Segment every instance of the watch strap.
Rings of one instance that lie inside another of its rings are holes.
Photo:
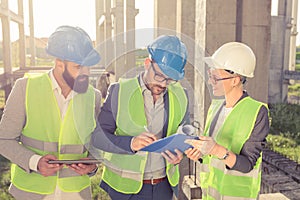
[[[225,160],[229,155],[229,151],[226,147],[226,153],[220,158],[218,159],[221,160]]]

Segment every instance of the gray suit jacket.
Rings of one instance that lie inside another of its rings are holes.
[[[10,94],[5,106],[3,115],[0,124],[0,153],[5,157],[22,168],[29,173],[37,173],[30,170],[29,165],[29,160],[35,153],[22,145],[18,142],[22,133],[22,130],[26,123],[25,101],[27,78],[22,78],[17,80]],[[16,188],[12,185],[9,192],[14,192],[14,195],[17,194],[23,199],[42,199],[43,195],[39,195],[22,191]],[[101,101],[101,93],[95,89],[95,111],[96,117],[100,111]],[[79,193],[85,199],[90,198],[90,189],[88,188]],[[104,151],[110,151],[116,153],[120,153],[115,147],[111,148],[108,146],[103,146]]]
[[[19,139],[22,133],[22,130],[26,123],[25,101],[27,78],[22,78],[17,80],[10,94],[5,106],[2,118],[0,124],[0,153],[5,157],[22,168],[29,173],[30,171],[29,164],[29,160],[35,153],[19,143]],[[101,102],[101,95],[99,91],[95,90],[96,101],[95,114],[99,113]]]

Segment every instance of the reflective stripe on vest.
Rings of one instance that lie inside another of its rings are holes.
[[[203,191],[203,192],[206,197],[208,193],[210,195],[206,198],[208,199],[225,200],[256,200],[256,198],[250,198],[242,197],[226,196],[220,194],[215,188],[211,187],[207,188],[209,189]]]
[[[139,152],[135,155],[122,155],[107,153],[106,152],[104,157],[110,162],[109,166],[105,166],[102,178],[105,182],[117,191],[122,193],[129,194],[138,193],[141,189],[146,160],[147,156],[147,152]],[[118,135],[128,135],[135,136],[145,131],[144,125],[145,127],[147,124],[144,108],[144,101],[141,89],[137,78],[132,78],[134,79],[120,80],[120,84],[118,100],[118,110],[116,122],[117,126],[115,134]],[[183,89],[178,82],[178,84],[174,85],[168,87],[169,103],[169,117],[167,135],[168,136],[175,133],[185,114],[187,107],[187,98]],[[169,181],[172,186],[177,186],[179,179],[179,175],[178,166],[171,165],[167,164],[167,174]]]
[[[200,171],[201,185],[203,191],[203,199],[212,199],[237,198],[255,199],[258,195],[260,188],[262,154],[258,159],[253,169],[247,173],[243,173],[233,170],[229,170],[226,168],[224,163],[215,157],[211,156],[205,156],[203,160],[203,169],[206,165],[206,171]],[[220,128],[216,137],[217,143],[228,148],[232,152],[239,154],[244,144],[251,134],[259,111],[263,103],[256,101],[249,97],[245,97],[234,107],[225,120],[222,127]],[[216,114],[223,104],[223,102],[219,100],[213,100],[212,104],[208,112],[206,128],[205,129],[205,135],[209,135],[209,128],[213,118]],[[239,113],[247,113],[246,115],[242,115]]]
[[[31,147],[41,151],[52,152],[57,152],[58,146],[58,142],[47,142],[38,140],[21,135],[20,140],[21,141],[23,145]],[[65,145],[61,145],[60,150],[60,154],[81,154],[86,153],[87,149],[86,150],[86,145],[78,144],[69,144]]]
[[[239,176],[244,177],[242,176],[249,177],[258,177],[259,174],[261,170],[261,167],[257,168],[255,168],[249,172],[248,173],[244,173],[234,170],[228,170],[224,164],[224,162],[223,161],[216,158],[212,158],[211,161],[211,166],[224,172],[224,174],[235,176]]]
[[[26,91],[26,124],[22,131],[21,142],[29,149],[42,156],[48,154],[53,154],[59,159],[79,159],[87,156],[87,152],[83,144],[88,144],[90,136],[96,125],[94,116],[95,102],[95,96],[94,89],[90,86],[85,94],[77,94],[70,101],[67,111],[63,120],[61,118],[59,109],[52,88],[52,84],[48,74],[28,76]],[[18,188],[24,191],[42,194],[50,194],[54,192],[57,184],[63,192],[79,192],[90,185],[90,180],[88,176],[82,176],[65,167],[55,175],[46,177],[34,172],[28,173],[13,163],[11,170],[12,183]]]

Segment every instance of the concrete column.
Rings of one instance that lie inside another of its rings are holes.
[[[135,17],[138,13],[139,12],[138,9],[135,9],[135,0],[127,0],[126,3],[126,70],[129,70],[135,67],[136,65],[135,46]]]
[[[108,7],[106,7],[107,3],[107,1],[100,0],[96,0],[95,2],[96,12],[95,11],[96,17],[96,48],[99,53],[100,53],[101,57],[100,63],[98,65],[106,67],[107,66],[107,62],[109,55],[109,51],[112,50],[107,48],[107,30],[111,30],[111,26],[110,7],[110,1]],[[108,38],[111,38],[110,34]]]
[[[192,90],[194,89],[194,82],[195,76],[194,78],[195,70],[194,66],[195,56],[195,12],[196,10],[195,5],[196,1],[194,0],[185,1],[183,0],[178,0],[177,3],[177,8],[176,13],[177,11],[176,23],[177,21],[176,30],[177,34],[185,44],[187,48],[188,52],[188,58],[187,63],[185,67],[185,78]]]
[[[23,23],[19,23],[18,25],[19,29],[19,51],[20,65],[20,69],[24,69],[26,66],[26,55],[25,48],[26,50],[25,43],[25,37],[24,24],[24,20],[23,16],[24,16],[23,6],[23,2],[22,0],[18,0],[18,16],[21,16],[23,19]]]
[[[283,80],[283,74],[285,70],[289,70],[290,57],[291,31],[292,26],[291,22],[292,6],[292,0],[278,0],[278,16],[272,16],[272,29],[271,34],[272,32],[271,43],[271,60],[269,74],[270,72],[269,85],[269,89],[268,94],[270,103],[278,103],[287,101],[288,80]]]
[[[29,19],[30,35],[30,44],[29,46],[31,58],[30,59],[30,64],[31,66],[35,66],[36,63],[35,62],[36,53],[35,44],[34,26],[34,22],[33,9],[33,1],[31,0],[29,0]]]
[[[154,33],[155,38],[160,35],[167,34],[173,34],[176,29],[177,4],[177,0],[154,0],[154,28],[156,28],[155,32]],[[170,31],[166,30],[169,29]]]
[[[245,88],[249,91],[250,95],[256,99],[268,103],[268,86],[269,70],[270,62],[271,28],[271,1],[267,0],[243,0],[243,12],[242,21],[243,21],[241,42],[243,42],[250,46],[254,52],[256,56],[256,67],[253,79],[248,79],[248,83]],[[255,13],[255,15],[252,14]]]
[[[100,62],[100,64],[107,68],[114,56],[114,54],[112,46],[112,29],[111,8],[111,1],[109,0],[96,0],[95,6],[96,12],[96,28],[96,47],[100,54],[102,58]]]
[[[194,89],[194,83],[196,71],[194,67],[195,61],[195,21],[196,1],[194,0],[184,1],[186,0],[177,0],[177,4],[176,13],[177,11],[176,20],[176,33],[185,44],[187,48],[188,54],[187,63],[185,67],[185,77],[181,84],[187,89],[189,96],[189,102],[190,108],[189,106],[191,121],[198,120],[194,118],[196,108],[195,103],[197,100],[194,95],[195,90]],[[182,160],[179,168],[180,170],[180,180],[179,184],[184,186],[183,182],[185,182],[184,177],[189,174],[192,174],[193,170],[194,163],[187,158]],[[194,189],[187,188],[182,186],[179,189],[178,199],[183,200],[187,199],[186,194],[190,194],[190,196],[194,196]]]
[[[2,0],[1,2],[1,6],[7,11],[7,15],[1,17],[2,25],[2,33],[3,39],[2,37],[3,45],[3,59],[4,73],[8,79],[12,73],[12,59],[11,55],[12,49],[11,51],[10,32],[10,16],[8,10],[9,9],[8,4],[8,0]],[[11,85],[8,84],[4,84],[4,88],[2,85],[2,87],[4,90],[5,95],[5,99],[7,99],[9,94],[11,90]]]
[[[114,65],[112,66],[111,67],[113,59],[114,61],[115,55],[112,38],[112,27],[113,29],[112,19],[111,0],[104,0],[104,14],[105,18],[104,27],[104,39],[105,45],[104,43],[105,53],[105,59],[104,63],[105,68],[111,68],[108,70],[111,70],[115,72]]]
[[[104,1],[98,0],[96,0],[95,3],[95,7],[96,13],[95,11],[96,23],[96,44],[100,44],[100,43],[104,42],[105,36],[104,30],[105,20]]]
[[[205,77],[205,67],[203,61],[203,49],[206,49],[207,44],[206,41],[207,36],[206,33],[207,24],[207,20],[206,16],[208,11],[209,1],[201,0],[195,0],[195,25],[194,30],[195,34],[194,38],[195,44],[193,45],[194,49],[194,85],[194,93],[195,97],[194,106],[194,119],[200,123],[201,128],[200,133],[203,132],[206,115],[207,111],[210,101],[210,96],[208,90],[206,86]],[[199,181],[199,164],[197,161],[196,163],[192,162],[191,167],[191,171],[189,176],[185,176],[182,185],[182,189],[185,195],[184,199],[201,199],[201,191]]]
[[[5,16],[1,17],[2,25],[3,44],[3,57],[4,73],[12,73],[12,60],[11,53],[10,34],[10,18],[9,14],[8,14]],[[8,0],[2,0],[1,3],[1,7],[2,5],[4,9],[8,11],[9,7],[8,9]],[[8,13],[10,12],[6,12]]]
[[[123,75],[127,72],[124,66],[125,66],[125,56],[123,55],[124,51],[124,1],[122,0],[114,0],[114,5],[111,11],[113,15],[113,20],[114,42],[115,60],[114,64],[115,62],[114,70],[115,68],[116,78],[117,80]]]
[[[293,0],[285,0],[285,4],[283,5],[281,4],[282,9],[286,8],[285,9],[285,17],[284,26],[285,34],[283,39],[284,41],[284,57],[280,80],[281,84],[281,101],[279,102],[287,102],[288,84],[289,84],[288,80],[283,79],[283,74],[285,70],[289,70],[290,60],[291,35],[291,30],[292,26],[291,22],[292,10]]]
[[[297,24],[298,18],[297,20],[298,10],[298,0],[293,0],[292,4],[291,21],[291,28],[290,49],[289,69],[289,70],[294,71],[295,71],[296,65],[296,38],[298,34],[297,29]]]

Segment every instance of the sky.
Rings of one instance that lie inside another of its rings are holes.
[[[69,25],[78,26],[86,30],[93,40],[97,39],[95,35],[96,34],[95,27],[96,23],[95,18],[95,10],[94,8],[95,0],[33,0],[34,17],[34,21],[35,37],[49,37],[50,34],[55,31],[56,28],[61,25]],[[153,10],[153,0],[136,0],[136,8],[140,10],[136,18],[136,29],[152,28],[154,23],[153,16],[154,15]],[[25,24],[28,24],[25,27],[25,34],[29,35],[28,18],[28,0],[24,0],[24,8]],[[18,26],[14,22],[11,26],[11,37],[12,41],[18,39],[18,36],[13,34],[15,32],[17,33]],[[17,0],[9,0],[9,6],[13,11],[17,12]],[[137,34],[137,40],[146,40],[145,43],[150,42],[152,38],[140,38],[141,36]],[[272,0],[272,13],[274,13],[276,8],[274,5],[277,5],[278,0]],[[300,45],[300,34],[297,37],[297,45]],[[299,15],[298,24],[298,31],[300,28],[300,17]],[[300,1],[298,6],[298,10],[300,14]]]
[[[96,38],[96,32],[95,28],[96,24],[95,13],[95,0],[33,0],[34,21],[34,25],[35,37],[49,37],[50,34],[55,31],[56,28],[61,25],[67,25],[78,26],[84,29],[90,36],[94,41]],[[153,0],[136,0],[136,8],[140,10],[136,17],[136,28],[139,29],[152,28],[154,22],[153,17],[154,13]],[[25,27],[25,34],[29,35],[29,30],[28,23],[29,25],[28,12],[28,0],[24,0],[24,8],[25,24],[28,24]],[[13,11],[17,12],[17,0],[9,0],[9,6]],[[14,22],[15,26],[11,26],[12,32],[17,32],[18,28]],[[12,34],[11,39],[13,41],[19,38],[18,36]],[[143,38],[137,38],[137,39],[143,40]],[[152,39],[149,37],[148,41]],[[139,35],[136,36],[140,37]]]

